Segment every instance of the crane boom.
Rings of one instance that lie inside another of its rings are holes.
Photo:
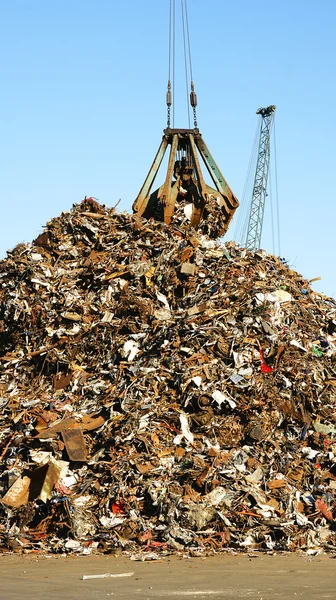
[[[264,215],[265,203],[267,192],[267,185],[269,168],[270,152],[270,138],[272,122],[276,108],[273,104],[265,108],[261,108],[256,111],[261,117],[260,133],[258,151],[258,155],[254,181],[253,190],[247,229],[246,242],[246,248],[251,249],[259,249],[260,247]]]

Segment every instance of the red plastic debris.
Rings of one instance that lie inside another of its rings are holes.
[[[114,503],[112,503],[112,510],[113,514],[125,514],[124,512],[123,505]]]
[[[271,373],[273,370],[273,368],[269,367],[266,363],[263,357],[263,354],[261,348],[260,350],[261,370],[262,373]]]

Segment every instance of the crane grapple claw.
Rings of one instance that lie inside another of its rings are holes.
[[[169,225],[173,216],[177,203],[191,204],[191,212],[190,225],[197,229],[202,221],[207,218],[211,209],[209,198],[214,196],[220,209],[222,220],[224,224],[223,233],[226,232],[239,203],[215,162],[198,129],[176,129],[166,128],[160,146],[146,179],[133,205],[133,211],[141,216],[162,221]],[[165,181],[160,188],[151,193],[151,190],[168,146],[170,146],[170,150]],[[204,180],[200,165],[199,154],[202,159],[215,186],[215,189],[207,185]]]

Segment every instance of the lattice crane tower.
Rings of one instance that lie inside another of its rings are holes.
[[[246,248],[251,249],[259,249],[260,247],[264,215],[265,203],[267,192],[267,185],[269,168],[270,154],[270,139],[272,123],[276,108],[273,104],[265,108],[261,108],[256,111],[261,117],[260,133],[258,151],[258,155],[254,181],[248,224],[246,239]]]

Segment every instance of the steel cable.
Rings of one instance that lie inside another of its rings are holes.
[[[191,85],[191,89],[190,100],[193,110],[194,123],[194,127],[197,128],[197,116],[196,112],[197,100],[196,94],[194,90],[194,83],[193,74],[192,61],[191,48],[190,37],[189,24],[188,11],[187,0],[184,0],[185,13],[188,47],[189,61]]]
[[[188,47],[189,57],[190,73],[191,81],[193,81],[193,72],[192,65],[191,48],[190,39],[189,22],[188,13],[187,0],[184,0],[185,6],[185,13],[186,25],[187,35]]]
[[[274,151],[275,173],[275,179],[276,207],[277,230],[277,241],[278,247],[277,249],[278,254],[279,258],[281,254],[280,235],[280,216],[279,203],[278,184],[278,180],[277,159],[276,138],[275,119],[274,117],[273,130],[274,134],[273,132],[274,137],[273,141],[274,147]]]
[[[271,221],[272,243],[272,251],[274,255],[276,254],[275,245],[275,230],[274,201],[273,197],[272,176],[272,170],[270,167],[269,172],[269,193],[270,201]]]
[[[171,123],[171,111],[172,113],[173,127],[174,125],[174,121],[175,111],[174,106],[175,84],[175,0],[170,0],[169,21],[169,27],[168,54],[168,81],[166,98],[167,108],[167,127],[170,127]]]
[[[175,18],[176,8],[175,4],[175,0],[172,0],[173,6],[173,42],[172,47],[173,45],[172,69],[173,73],[172,74],[172,84],[173,94],[172,92],[173,102],[172,106],[173,110],[172,112],[173,114],[173,128],[175,124],[175,35],[176,29]]]
[[[188,69],[187,60],[186,37],[186,16],[185,11],[184,0],[181,0],[182,22],[183,39],[184,53],[185,78],[186,84],[186,92],[187,106],[188,122],[188,126],[190,130],[190,126],[191,128],[189,101],[189,88]]]
[[[172,32],[172,4],[173,0],[170,0],[169,22],[169,31],[168,50],[169,50],[168,54],[168,81],[172,80],[171,79],[171,60]]]
[[[248,223],[248,219],[250,206],[250,197],[252,194],[252,170],[253,166],[256,161],[257,149],[260,125],[257,121],[248,167],[241,198],[240,206],[237,211],[237,216],[234,233],[234,239],[243,246],[245,241]]]

